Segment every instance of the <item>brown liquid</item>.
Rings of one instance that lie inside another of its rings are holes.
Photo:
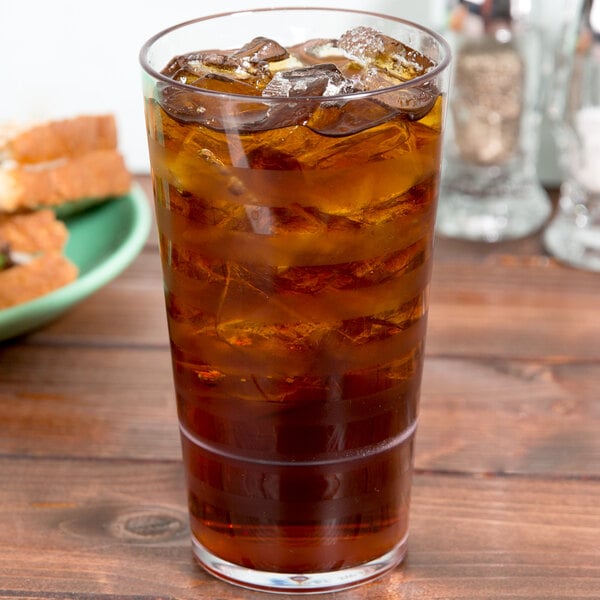
[[[321,572],[358,565],[391,551],[406,536],[414,428],[416,421],[421,374],[440,147],[441,99],[423,116],[395,110],[372,100],[318,106],[316,101],[278,108],[249,98],[240,107],[207,98],[202,110],[166,88],[160,101],[147,106],[154,183],[172,353],[193,534],[213,554],[239,565],[274,572]],[[246,114],[237,132],[222,132],[231,113]]]

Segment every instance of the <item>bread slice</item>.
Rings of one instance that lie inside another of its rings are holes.
[[[115,120],[112,115],[84,115],[20,127],[2,125],[0,129],[0,309],[8,308],[33,299],[64,286],[77,278],[78,269],[63,253],[68,235],[67,226],[56,217],[87,208],[90,204],[128,193],[131,187],[132,178],[118,149]]]
[[[34,299],[53,291],[75,280],[77,276],[77,268],[59,252],[47,253],[36,257],[26,264],[13,266],[0,272],[0,309],[8,308]]]
[[[124,194],[130,190],[131,176],[127,169],[122,156],[116,149],[104,149],[88,152],[76,157],[60,159],[50,162],[31,164],[18,164],[0,169],[0,211],[10,212],[43,207],[58,206],[66,203],[95,198],[101,199]]]
[[[29,254],[35,254],[45,252],[59,251],[63,249],[68,237],[68,231],[64,223],[56,218],[52,210],[46,209],[33,212],[11,215],[0,215],[0,241],[9,246],[11,251]]]
[[[75,280],[78,274],[77,267],[62,254],[68,235],[67,227],[56,218],[52,210],[43,210],[22,214],[0,216],[0,247],[8,248],[10,255],[19,256],[19,262],[0,270],[0,309],[7,308],[33,299],[55,290]]]
[[[50,121],[20,127],[15,125],[10,126],[6,125],[0,131],[0,160],[7,161],[12,161],[23,164],[47,162],[66,157],[76,157],[91,151],[114,149],[117,145],[117,135],[115,119],[113,115],[84,115],[66,119]]]

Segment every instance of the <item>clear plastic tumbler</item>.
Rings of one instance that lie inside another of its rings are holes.
[[[402,562],[406,550],[413,452],[423,358],[449,56],[447,45],[437,34],[400,19],[356,11],[324,9],[273,9],[218,15],[175,26],[153,37],[142,49],[146,117],[173,366],[194,551],[199,562],[212,574],[239,585],[269,591],[312,592],[340,589],[373,579]]]

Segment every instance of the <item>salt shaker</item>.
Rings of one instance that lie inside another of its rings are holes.
[[[515,0],[446,0],[447,22],[446,35],[453,48],[454,68],[450,97],[449,124],[447,131],[437,227],[438,233],[451,237],[492,242],[525,236],[540,229],[550,216],[552,205],[538,178],[537,167],[541,121],[546,108],[546,89],[553,53],[548,47],[550,36],[543,23],[543,12],[548,6],[542,7],[541,0],[526,2]],[[566,4],[571,14],[575,12],[574,4],[582,0],[556,0],[561,5]]]

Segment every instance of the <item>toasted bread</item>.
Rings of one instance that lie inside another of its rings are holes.
[[[126,167],[122,156],[118,150],[94,150],[77,157],[32,165],[18,165],[7,168],[0,168],[0,211],[10,212],[41,207],[56,206],[85,199],[96,198],[101,199],[127,193],[131,185],[131,176]]]
[[[11,307],[34,299],[59,288],[75,280],[77,276],[77,268],[59,252],[52,252],[35,257],[26,264],[16,265],[4,270],[0,271],[0,309]]]
[[[12,251],[30,254],[62,250],[66,243],[68,235],[67,229],[63,222],[57,220],[51,210],[47,209],[33,212],[13,215],[0,215],[0,240],[9,246]]]
[[[31,300],[61,287],[76,279],[78,273],[77,267],[62,254],[68,235],[65,225],[57,219],[51,209],[21,214],[0,217],[0,245],[9,249],[10,253],[21,256],[21,262],[0,270],[0,309],[7,308],[23,302]]]
[[[24,126],[0,126],[0,212],[14,212],[51,206],[56,207],[69,203],[87,208],[92,200],[102,200],[127,193],[131,185],[131,177],[117,148],[117,134],[114,116],[109,115],[86,115]]]
[[[59,158],[77,157],[90,151],[114,149],[117,145],[117,136],[115,120],[112,115],[83,115],[67,119],[50,121],[24,126],[15,125],[5,128],[4,134],[0,136],[0,160],[16,162],[22,164],[27,164],[53,161]]]
[[[0,310],[33,299],[72,282],[78,276],[77,267],[63,255],[68,235],[67,227],[56,216],[87,208],[90,204],[125,194],[130,191],[131,177],[118,150],[115,122],[112,115],[77,117],[22,127],[0,127]]]

